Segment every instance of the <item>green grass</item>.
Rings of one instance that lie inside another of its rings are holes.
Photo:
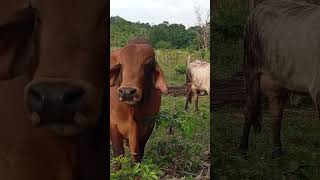
[[[191,107],[187,113],[183,109],[185,101],[183,97],[177,97],[165,96],[163,100],[157,127],[155,128],[146,148],[146,158],[150,158],[166,172],[167,176],[180,177],[194,177],[194,175],[198,175],[202,169],[207,169],[203,167],[208,160],[208,155],[204,152],[209,151],[210,136],[209,126],[209,101],[208,96],[201,97],[199,100],[199,112],[194,112],[194,106],[189,106]],[[168,130],[169,126],[172,126],[173,134],[168,134]]]
[[[315,113],[303,113],[303,110],[311,107],[301,107],[300,110],[289,107],[289,111],[285,111],[283,120],[282,139],[283,147],[288,151],[288,155],[275,159],[271,159],[272,141],[271,119],[265,116],[263,122],[263,129],[261,133],[255,134],[252,130],[249,142],[249,152],[246,159],[238,155],[237,151],[242,133],[244,118],[238,115],[243,113],[241,106],[233,105],[218,105],[212,113],[212,122],[211,139],[213,155],[213,163],[214,179],[267,179],[281,179],[285,180],[290,179],[320,179],[320,135],[319,137],[320,122]]]

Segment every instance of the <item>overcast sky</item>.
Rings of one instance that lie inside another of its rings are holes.
[[[111,0],[110,5],[110,16],[119,16],[127,20],[134,22],[139,22],[149,23],[152,25],[162,23],[163,21],[167,21],[171,24],[175,23],[184,25],[188,27],[196,25],[196,17],[194,11],[194,6],[197,4],[203,9],[209,10],[210,6],[210,0]]]

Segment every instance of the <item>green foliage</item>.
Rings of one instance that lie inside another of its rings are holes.
[[[232,10],[224,9],[222,10],[217,10],[215,18],[213,28],[214,33],[221,35],[223,39],[237,39],[242,37],[243,35],[243,29],[246,21],[247,15],[248,13],[246,9],[238,9]]]
[[[166,41],[162,40],[160,40],[157,42],[156,43],[155,47],[159,49],[168,49],[172,47],[172,46],[171,42]]]
[[[184,49],[186,48],[190,49],[195,50],[199,49],[199,41],[197,36],[197,32],[200,29],[196,27],[190,27],[188,30],[183,24],[170,24],[166,21],[160,24],[151,26],[151,25],[147,23],[131,22],[124,19],[118,16],[114,17],[110,17],[111,34],[110,35],[110,45],[113,47],[121,47],[125,45],[130,38],[137,37],[144,37],[149,39],[154,46],[158,49]]]
[[[177,64],[174,69],[175,69],[175,70],[177,74],[181,74],[185,75],[186,73],[187,68],[187,64]]]
[[[241,66],[243,59],[243,31],[246,21],[247,17],[249,13],[247,6],[242,2],[238,0],[234,0],[230,1],[223,0],[219,1],[218,8],[213,14],[212,19],[212,24],[213,31],[211,40],[214,45],[214,51],[211,72],[211,77],[218,79],[226,78],[239,71],[241,71]]]
[[[178,172],[188,172],[196,174],[202,170],[204,164],[208,159],[205,153],[209,145],[210,140],[209,139],[209,100],[208,96],[200,97],[199,102],[200,111],[195,113],[193,107],[190,106],[190,112],[183,111],[183,106],[185,101],[184,97],[177,97],[165,96],[163,100],[165,104],[161,107],[161,111],[159,112],[155,128],[149,143],[148,144],[149,150],[146,155],[150,157],[157,157],[153,161],[166,170],[167,174],[175,174],[175,177],[186,177],[186,174],[180,173]],[[193,179],[194,175],[189,178]]]
[[[111,173],[110,179],[115,180],[119,180],[124,179],[133,180],[138,177],[141,177],[142,179],[149,180],[158,180],[161,175],[163,175],[162,171],[154,164],[153,164],[151,160],[148,160],[140,164],[141,163],[135,163],[133,166],[130,162],[129,159],[125,157],[119,156],[120,157],[113,158],[111,161],[111,166],[117,165],[121,164],[121,169],[117,171]]]
[[[188,138],[192,138],[194,131],[194,129],[197,129],[197,122],[202,118],[209,118],[203,113],[199,113],[198,116],[194,116],[194,115],[187,112],[182,109],[178,109],[175,111],[171,113],[173,114],[168,114],[168,110],[163,110],[159,112],[158,117],[158,121],[157,125],[159,126],[163,126],[167,128],[171,127],[176,129],[182,132],[183,135]]]

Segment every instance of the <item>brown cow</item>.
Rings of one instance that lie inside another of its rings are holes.
[[[86,1],[80,0],[75,3],[71,1],[61,1],[39,0],[26,1],[22,0],[14,1],[8,0],[3,2],[0,7],[0,107],[1,124],[0,129],[0,179],[21,180],[98,180],[106,178],[105,169],[105,161],[106,157],[105,148],[106,143],[105,132],[106,122],[102,120],[103,100],[105,96],[103,59],[105,55],[106,41],[106,23],[107,15],[105,11],[107,7],[107,1],[103,0]]]
[[[161,92],[167,93],[167,87],[162,69],[160,67],[155,58],[155,53],[152,47],[147,41],[133,40],[126,46],[112,54],[111,56],[116,58],[117,63],[110,67],[110,135],[112,146],[115,156],[124,155],[124,150],[123,143],[124,139],[128,140],[131,154],[135,162],[141,162],[144,153],[144,149],[148,139],[150,136],[154,127],[155,121],[154,115],[159,112],[161,101]]]

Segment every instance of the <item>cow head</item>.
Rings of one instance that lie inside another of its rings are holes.
[[[167,87],[163,72],[161,68],[157,62],[155,58],[155,53],[151,45],[146,43],[130,43],[120,50],[115,51],[111,56],[110,77],[110,87],[114,86],[118,86],[118,96],[120,101],[132,105],[136,104],[142,101],[144,97],[147,97],[152,89],[153,88],[157,89],[164,93],[168,92],[167,91]]]
[[[45,0],[33,0],[31,5],[36,15],[35,20],[35,29],[37,33],[34,34],[36,40],[35,45],[35,55],[37,63],[31,82],[25,88],[25,99],[26,105],[30,112],[32,122],[37,126],[50,128],[60,135],[76,135],[88,128],[96,125],[103,111],[102,106],[105,94],[104,90],[104,65],[103,58],[105,54],[106,42],[106,22],[107,16],[106,11],[107,5],[107,1],[103,0],[87,1],[81,0],[76,2],[59,0],[55,1]]]

